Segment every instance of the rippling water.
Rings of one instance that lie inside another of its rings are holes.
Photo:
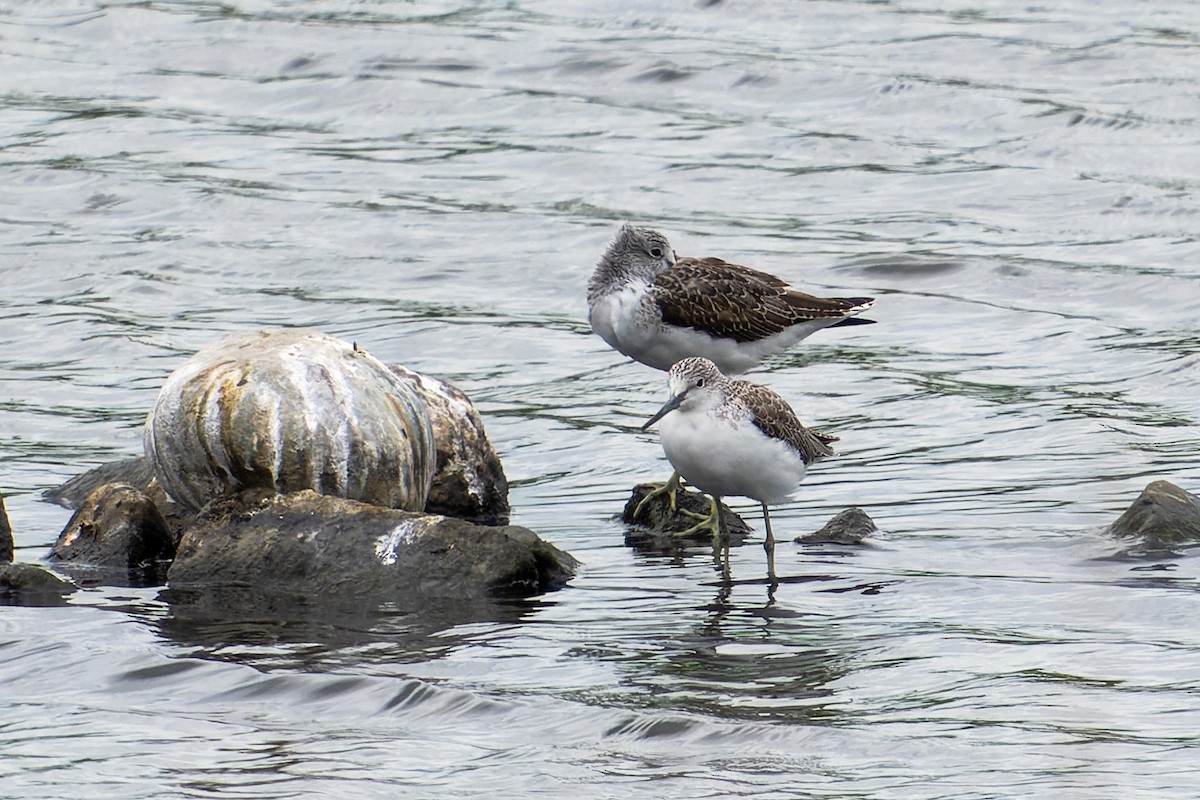
[[[527,797],[1194,798],[1200,791],[1200,636],[1195,625],[1199,563],[1189,553],[1131,561],[1101,531],[1153,477],[1200,489],[1200,13],[1194,3],[646,2],[310,2],[14,3],[0,12],[0,476],[22,561],[40,561],[68,517],[39,493],[95,464],[140,452],[140,423],[165,375],[194,350],[226,333],[270,325],[305,325],[354,339],[379,357],[452,378],[475,398],[512,481],[515,518],[586,562],[569,589],[526,603],[447,611],[445,616],[190,618],[149,591],[96,587],[61,607],[0,611],[0,678],[5,690],[0,793],[13,797]],[[870,549],[780,545],[781,586],[770,603],[757,539],[733,551],[733,586],[723,586],[705,547],[664,554],[630,550],[614,517],[634,483],[669,472],[655,438],[635,431],[665,394],[663,375],[618,357],[587,329],[584,286],[596,258],[623,219],[663,229],[681,254],[728,256],[826,292],[877,295],[876,326],[823,332],[755,374],[790,399],[805,420],[841,435],[841,455],[814,468],[796,502],[773,514],[780,539],[811,531],[844,506],[863,505],[883,530]]]

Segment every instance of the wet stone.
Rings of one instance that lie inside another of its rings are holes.
[[[1147,485],[1140,495],[1120,517],[1108,527],[1108,534],[1138,541],[1130,553],[1165,551],[1200,543],[1200,498],[1168,481],[1156,480]]]
[[[796,537],[793,542],[801,544],[823,544],[860,545],[873,534],[878,532],[878,528],[870,517],[861,508],[851,507],[838,513],[821,528],[813,533]]]
[[[634,487],[621,515],[622,522],[635,527],[627,530],[626,544],[641,548],[667,549],[683,544],[708,544],[714,540],[710,532],[704,530],[685,535],[680,535],[701,520],[687,513],[706,517],[711,509],[708,495],[683,487],[676,495],[676,505],[673,511],[666,495],[659,495],[650,499],[635,516],[640,504],[660,484],[644,483]],[[722,502],[720,508],[722,529],[728,532],[731,544],[736,545],[752,532],[751,527],[737,514]]]
[[[44,606],[64,604],[66,596],[77,590],[74,585],[40,566],[26,563],[0,563],[0,605]]]
[[[423,399],[383,363],[352,343],[305,329],[271,329],[231,335],[197,352],[167,377],[144,426],[144,449],[157,479],[170,497],[185,509],[195,512],[211,501],[255,488],[284,492],[309,489],[383,506],[418,511],[424,508],[434,470],[434,434]]]
[[[80,580],[98,580],[135,585],[152,585],[161,583],[169,563],[175,553],[175,542],[167,523],[152,500],[137,487],[124,483],[107,483],[94,489],[75,512],[51,549],[49,558],[62,564]]]
[[[574,575],[577,560],[520,526],[480,526],[464,520],[377,506],[305,491],[265,499],[253,506],[230,503],[211,507],[184,533],[167,581],[173,591],[219,590],[229,586],[248,586],[277,598],[295,597],[329,603],[392,602],[409,609],[432,600],[460,602],[470,598],[530,596],[560,588]]]
[[[508,484],[499,458],[487,437],[482,419],[467,395],[443,379],[414,372],[399,365],[391,365],[392,374],[424,401],[431,421],[436,451],[436,467],[425,505],[426,513],[459,517],[478,524],[503,525],[509,521]],[[108,482],[130,483],[149,495],[174,527],[179,527],[190,514],[173,502],[156,479],[151,463],[144,455],[100,465],[43,493],[44,499],[75,510],[94,489]],[[232,489],[225,494],[232,495],[239,492]]]
[[[4,495],[0,494],[0,564],[12,562],[14,551],[14,544],[11,526],[6,511],[3,496]]]

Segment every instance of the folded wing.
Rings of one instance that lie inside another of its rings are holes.
[[[656,277],[652,289],[665,323],[698,329],[715,336],[746,342],[756,341],[782,332],[794,325],[825,319],[833,326],[873,304],[872,298],[822,298],[794,290],[778,277],[716,258],[682,258],[672,267]]]

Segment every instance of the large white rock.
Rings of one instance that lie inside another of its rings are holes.
[[[163,489],[184,508],[196,511],[211,500],[252,489],[283,493],[305,490],[405,510],[423,510],[437,463],[433,430],[426,404],[411,384],[374,357],[344,341],[306,329],[280,329],[234,335],[200,351],[168,377],[147,420],[144,441],[146,454]]]

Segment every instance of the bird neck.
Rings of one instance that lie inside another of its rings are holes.
[[[588,299],[590,303],[599,297],[610,293],[637,279],[643,279],[647,284],[652,283],[661,268],[658,262],[648,260],[621,258],[609,250],[599,262],[588,284]]]

